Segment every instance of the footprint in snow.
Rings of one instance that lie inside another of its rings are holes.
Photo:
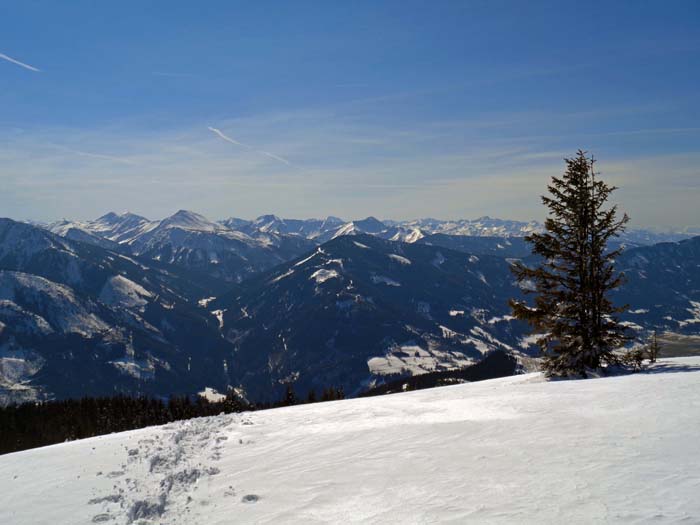
[[[112,519],[111,515],[104,513],[103,514],[99,514],[93,517],[92,520],[93,523],[101,523],[106,522]]]
[[[244,503],[254,503],[258,502],[260,498],[258,495],[253,494],[249,494],[244,496],[243,496],[241,501]]]
[[[88,501],[88,504],[92,505],[94,504],[107,503],[105,502],[117,503],[122,500],[122,496],[118,494],[114,494],[107,496],[98,498],[94,498]]]

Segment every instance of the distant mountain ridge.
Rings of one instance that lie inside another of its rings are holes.
[[[71,223],[67,221],[49,224],[46,229],[67,238],[94,244],[128,254],[140,256],[207,274],[215,278],[238,283],[252,273],[266,269],[298,255],[313,246],[313,242],[297,236],[279,235],[273,232],[258,232],[255,238],[241,230],[233,229],[222,223],[214,222],[197,213],[186,210],[180,210],[174,214],[159,221],[152,221],[131,213],[118,214],[111,212],[93,221]]]
[[[183,228],[204,231],[215,231],[226,229],[243,232],[252,237],[261,234],[273,234],[298,236],[323,242],[339,235],[350,233],[368,233],[391,239],[398,234],[403,241],[408,234],[419,232],[423,235],[443,234],[447,235],[481,237],[522,237],[530,233],[542,230],[542,224],[536,221],[518,221],[485,216],[474,219],[445,220],[430,218],[425,218],[400,221],[370,217],[348,221],[332,216],[321,219],[289,219],[270,214],[251,220],[232,217],[218,221],[212,221],[197,213],[186,210],[181,210],[158,222],[127,212],[120,214],[110,212],[95,220],[86,222],[63,220],[48,225],[49,229],[61,234],[60,228],[72,227],[83,230],[119,243],[126,243],[153,227],[170,225]],[[674,242],[699,234],[689,227],[682,231],[670,231],[666,232],[636,228],[624,233],[621,239],[632,244],[655,244],[661,242]]]
[[[237,387],[259,400],[277,397],[290,381],[303,390],[341,385],[351,395],[395,378],[454,368],[480,361],[489,352],[500,349],[520,360],[537,353],[527,328],[510,317],[507,300],[520,294],[509,269],[514,259],[531,260],[529,245],[519,236],[477,236],[422,232],[416,223],[406,227],[372,218],[347,223],[331,218],[303,224],[268,216],[246,232],[183,210],[160,222],[129,214],[108,214],[82,227],[79,234],[71,223],[51,226],[57,231],[0,218],[0,401],[122,392],[160,395]],[[690,335],[700,334],[700,236],[678,242],[626,248],[616,263],[627,275],[626,285],[615,295],[616,304],[631,304],[620,317],[642,336],[652,329]],[[406,232],[421,232],[407,243],[401,235]]]
[[[486,216],[471,220],[442,220],[430,218],[405,221],[381,220],[374,217],[350,221],[331,216],[324,219],[285,219],[271,214],[248,220],[233,217],[216,222],[192,211],[181,210],[157,222],[128,212],[120,214],[110,212],[93,221],[75,222],[64,220],[47,225],[48,230],[67,238],[93,244],[109,249],[174,264],[232,282],[240,282],[249,276],[289,260],[320,244],[344,235],[370,234],[381,238],[399,242],[433,244],[470,253],[479,253],[488,246],[488,253],[513,256],[523,252],[522,236],[542,230],[542,225],[534,221],[526,222],[493,218]],[[687,232],[661,233],[648,230],[631,230],[615,241],[616,246],[632,247],[685,239],[691,237]],[[504,239],[495,243],[482,239]]]

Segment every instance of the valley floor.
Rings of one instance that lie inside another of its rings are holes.
[[[658,523],[700,523],[700,356],[663,360],[649,373],[589,380],[548,382],[534,374],[380,397],[333,402],[193,420],[0,456],[0,523],[17,525],[113,523],[216,524],[247,523]]]

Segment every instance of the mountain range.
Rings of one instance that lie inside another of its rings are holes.
[[[296,257],[325,242],[344,235],[370,234],[387,240],[431,244],[460,251],[481,253],[485,249],[496,255],[516,257],[529,253],[529,249],[522,239],[526,234],[542,230],[542,225],[535,221],[525,222],[484,217],[472,220],[449,221],[434,219],[422,219],[406,221],[381,221],[374,217],[350,221],[331,216],[324,219],[285,219],[272,215],[263,215],[252,221],[233,217],[216,222],[192,211],[181,210],[164,219],[153,221],[129,212],[118,214],[111,212],[93,221],[60,221],[45,225],[48,230],[66,238],[97,245],[107,249],[169,263],[231,282],[240,282],[249,276]],[[648,230],[630,230],[615,242],[628,246],[640,246],[692,237],[686,232],[661,233]]]
[[[0,218],[0,402],[122,393],[163,395],[235,388],[253,400],[275,399],[291,383],[300,393],[329,386],[342,387],[350,396],[401,377],[460,367],[477,362],[492,350],[504,350],[524,363],[538,352],[526,326],[510,318],[507,300],[521,294],[509,270],[514,259],[528,260],[532,255],[522,235],[539,229],[539,224],[484,218],[472,221],[380,221],[375,218],[346,222],[338,218],[291,220],[268,215],[252,221],[231,218],[217,223],[183,209],[160,222],[135,215],[110,213],[93,221],[56,223],[40,226]],[[656,329],[691,335],[700,333],[700,238],[671,233],[667,242],[643,245],[657,234],[636,232],[620,240],[625,248],[617,263],[628,279],[615,298],[617,303],[630,305],[621,317],[638,335]]]

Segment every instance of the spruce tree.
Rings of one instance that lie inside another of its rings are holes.
[[[297,404],[297,400],[292,384],[288,383],[287,382],[285,395],[282,401],[281,406],[291,406]]]
[[[549,209],[543,233],[534,233],[526,237],[540,261],[536,266],[527,266],[520,262],[513,265],[513,271],[526,294],[534,294],[534,306],[529,306],[525,301],[511,300],[514,316],[529,323],[535,333],[541,334],[537,342],[543,353],[542,366],[547,375],[564,376],[574,375],[585,376],[587,370],[619,362],[613,351],[629,339],[615,315],[625,309],[613,306],[608,294],[621,285],[624,276],[614,270],[614,261],[621,250],[608,250],[608,241],[622,232],[629,219],[627,215],[618,216],[617,206],[607,206],[608,199],[615,188],[598,179],[594,170],[594,159],[579,149],[575,158],[565,159],[566,171],[561,178],[553,177],[548,188],[549,195],[542,197],[542,202]]]
[[[657,331],[654,330],[650,338],[648,346],[649,359],[650,363],[655,363],[657,360],[659,352],[661,347],[658,341],[657,335]]]

